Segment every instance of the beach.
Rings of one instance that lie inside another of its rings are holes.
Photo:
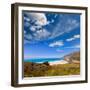
[[[59,60],[57,61],[49,62],[50,65],[54,65],[63,64],[68,64],[68,62],[64,60]]]

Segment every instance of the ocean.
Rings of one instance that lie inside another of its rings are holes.
[[[40,63],[47,62],[51,62],[63,60],[63,58],[36,58],[34,59],[25,59],[24,62],[29,62]]]

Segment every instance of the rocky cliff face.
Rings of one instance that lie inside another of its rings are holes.
[[[80,52],[74,52],[68,55],[64,56],[64,60],[68,62],[69,63],[80,63]]]

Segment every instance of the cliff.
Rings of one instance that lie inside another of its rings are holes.
[[[78,51],[79,52],[74,52],[65,56],[64,55],[64,60],[68,62],[69,63],[80,63],[80,52]]]

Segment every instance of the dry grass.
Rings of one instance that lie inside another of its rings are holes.
[[[79,75],[80,73],[80,65],[78,64],[61,64],[63,65],[59,64],[61,65],[53,65],[50,70],[47,71],[46,76],[58,76],[71,75]]]
[[[80,73],[80,64],[73,64],[75,63],[67,64],[62,64],[50,66],[50,65],[41,64],[37,64],[33,63],[34,64],[27,62],[29,63],[24,63],[24,76],[27,77],[33,77],[46,76],[58,76],[71,75],[79,75]]]

